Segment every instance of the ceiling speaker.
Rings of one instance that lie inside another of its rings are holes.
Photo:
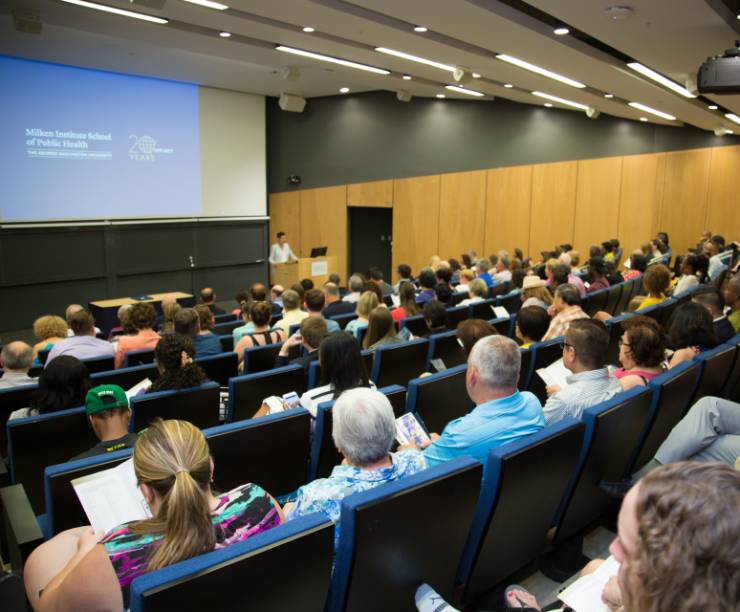
[[[468,69],[461,67],[456,67],[453,73],[453,77],[456,82],[461,84],[465,84],[469,83],[472,79],[472,72]]]
[[[600,114],[599,110],[593,107],[588,107],[585,112],[588,118],[593,119],[594,119],[598,118]]]
[[[41,34],[43,28],[39,10],[35,9],[21,8],[14,8],[12,11],[14,21],[15,29],[20,32],[32,34]]]
[[[729,132],[726,128],[719,126],[714,129],[714,134],[719,137],[724,136]]]
[[[302,97],[284,93],[279,97],[279,106],[283,111],[301,113],[304,109],[307,101]]]
[[[411,93],[405,90],[399,90],[401,91],[397,91],[396,96],[399,101],[404,102],[410,102],[412,98],[413,97]]]
[[[292,67],[288,66],[283,68],[281,72],[281,76],[286,80],[295,81],[299,79],[301,75],[299,67]]]

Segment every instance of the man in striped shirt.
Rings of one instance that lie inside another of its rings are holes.
[[[556,386],[547,386],[549,398],[543,408],[545,420],[549,425],[569,416],[579,419],[584,410],[609,399],[622,390],[621,386],[617,378],[610,375],[604,361],[609,342],[609,336],[605,326],[602,322],[589,319],[579,319],[571,322],[563,343],[563,365],[573,373],[566,380],[568,384],[563,388]]]

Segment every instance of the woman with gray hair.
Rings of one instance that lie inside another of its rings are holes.
[[[335,467],[328,478],[318,479],[298,489],[295,501],[284,506],[286,520],[316,512],[324,512],[335,524],[335,546],[338,538],[341,501],[346,496],[371,489],[381,484],[397,480],[425,469],[426,463],[422,452],[411,450],[395,453],[390,452],[395,436],[395,420],[392,407],[387,397],[376,390],[361,387],[346,391],[337,399],[332,410],[333,438],[335,445],[344,458],[342,464]]]

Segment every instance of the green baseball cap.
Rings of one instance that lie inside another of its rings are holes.
[[[129,402],[124,390],[120,386],[112,384],[105,384],[93,388],[88,391],[85,398],[86,414],[89,416],[108,410],[119,408],[129,408]]]

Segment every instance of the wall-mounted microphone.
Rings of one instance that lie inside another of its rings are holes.
[[[193,255],[189,255],[189,262],[190,268],[194,268],[195,267]]]
[[[263,259],[258,259],[257,261],[256,259],[254,263],[261,264],[259,263],[264,263],[265,260]]]

